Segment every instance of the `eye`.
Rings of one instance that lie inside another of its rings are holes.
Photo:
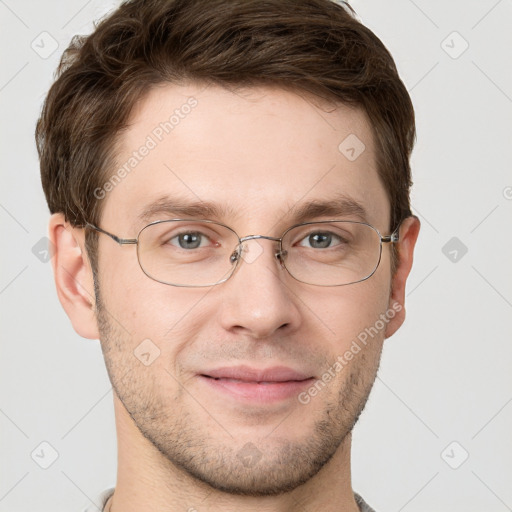
[[[344,240],[339,236],[327,231],[322,232],[318,231],[310,234],[301,240],[299,245],[305,247],[310,247],[314,249],[323,249],[327,248],[344,243]],[[334,244],[333,242],[338,242]]]
[[[168,240],[169,244],[180,248],[189,250],[207,246],[210,240],[207,236],[202,233],[198,232],[194,232],[184,232],[174,236]]]

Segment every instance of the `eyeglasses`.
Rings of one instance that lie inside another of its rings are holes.
[[[380,262],[383,243],[396,243],[399,239],[398,228],[390,235],[383,236],[375,227],[363,222],[340,220],[330,220],[298,224],[287,229],[280,238],[258,235],[252,235],[240,238],[234,230],[223,224],[209,220],[174,219],[155,221],[142,228],[135,239],[123,239],[87,222],[86,226],[108,236],[120,245],[131,244],[137,245],[137,256],[141,268],[148,277],[163,284],[181,287],[207,287],[223,283],[231,277],[242,259],[250,263],[260,255],[249,251],[246,243],[250,240],[265,239],[278,242],[278,248],[274,255],[291,276],[302,283],[319,286],[342,286],[364,281],[374,274]]]

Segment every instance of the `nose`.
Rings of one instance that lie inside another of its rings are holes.
[[[298,299],[291,289],[293,285],[289,276],[276,257],[277,245],[274,240],[244,240],[242,255],[235,273],[223,285],[223,297],[220,315],[220,320],[223,328],[228,331],[250,336],[256,339],[263,339],[277,334],[281,335],[289,334],[298,328],[301,322],[301,316],[297,304]]]

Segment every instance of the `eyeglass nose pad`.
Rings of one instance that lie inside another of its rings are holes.
[[[284,250],[280,251],[278,250],[275,254],[275,256],[279,261],[282,267],[283,266],[284,268],[284,260],[288,253],[288,251]]]
[[[234,264],[240,259],[241,255],[243,249],[242,244],[239,244],[235,250],[234,250],[230,256],[230,261],[233,265]],[[278,250],[275,254],[275,256],[279,261],[282,266],[284,266],[284,260],[288,253],[289,252],[285,250],[281,251]]]
[[[240,259],[241,255],[242,248],[241,244],[239,244],[230,256],[230,260],[231,264],[235,264]]]

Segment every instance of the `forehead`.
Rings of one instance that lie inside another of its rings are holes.
[[[121,136],[117,152],[117,166],[105,180],[106,192],[102,221],[103,226],[124,230],[135,229],[148,220],[158,220],[158,204],[201,204],[214,207],[203,210],[227,223],[241,222],[255,227],[272,225],[292,219],[295,214],[304,214],[306,203],[334,202],[345,199],[349,203],[361,206],[367,221],[386,230],[389,216],[389,204],[384,187],[377,174],[373,135],[366,116],[362,111],[343,105],[320,105],[307,96],[273,87],[248,88],[234,92],[215,86],[210,87],[165,85],[152,90],[133,112],[129,128]],[[317,217],[321,214],[321,207],[314,212]]]

